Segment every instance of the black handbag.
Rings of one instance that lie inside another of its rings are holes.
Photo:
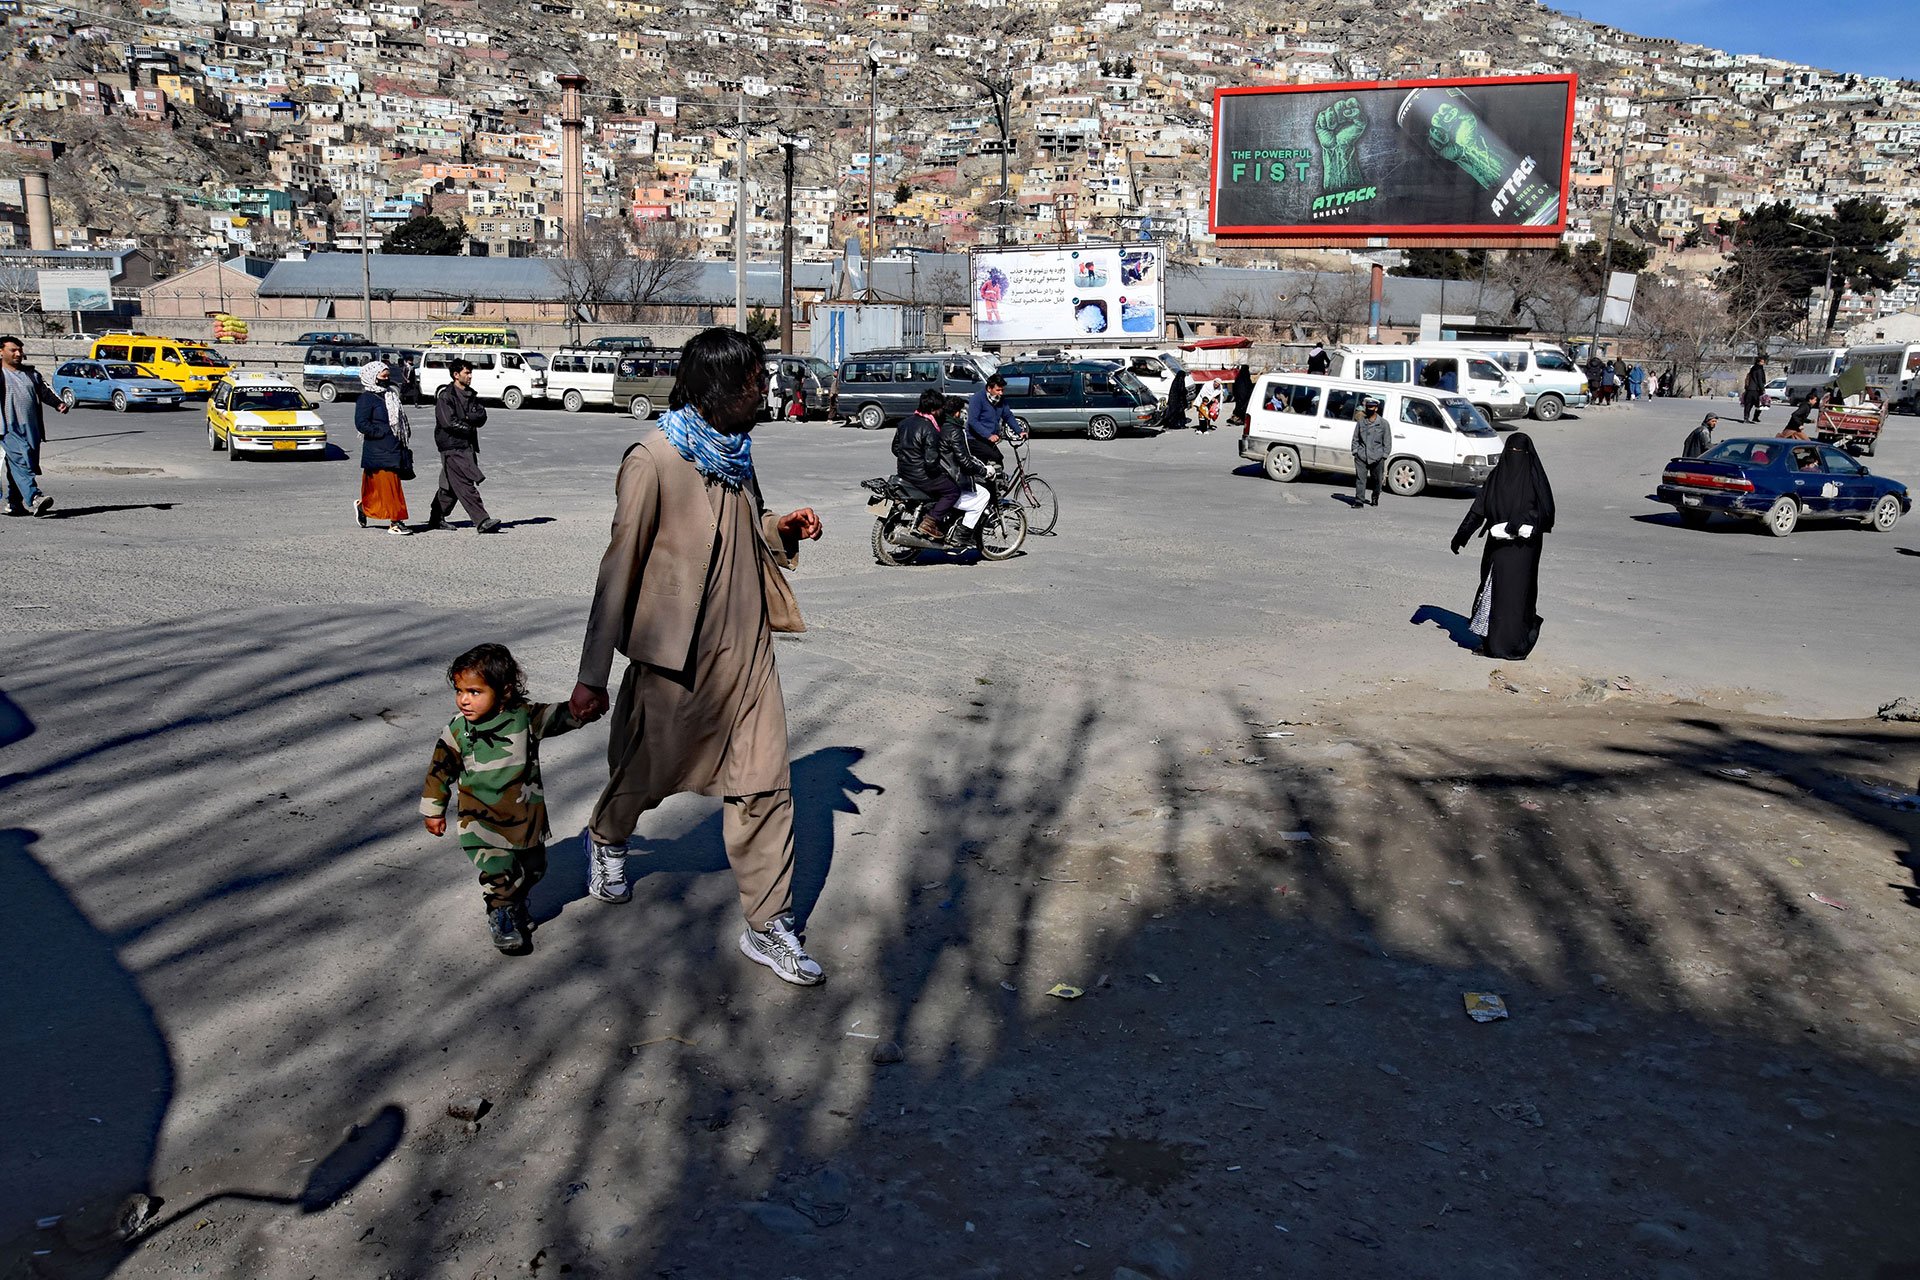
[[[400,446],[400,462],[396,472],[402,481],[414,480],[416,476],[413,451],[407,446]]]

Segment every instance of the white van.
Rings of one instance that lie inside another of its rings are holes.
[[[1158,400],[1164,402],[1173,384],[1175,372],[1187,370],[1177,347],[1107,347],[1085,346],[1065,349],[1059,358],[1069,362],[1095,360],[1116,362],[1144,384]],[[1196,390],[1189,377],[1189,394]]]
[[[1531,407],[1521,387],[1492,357],[1451,345],[1427,344],[1346,344],[1329,351],[1329,376],[1414,386],[1465,396],[1491,421],[1524,417]]]
[[[1891,411],[1914,411],[1920,400],[1920,343],[1883,342],[1849,347],[1844,360],[1848,368],[1859,366],[1864,370],[1867,386],[1878,390],[1881,402]]]
[[[553,353],[548,363],[545,395],[551,399],[558,399],[567,412],[577,412],[587,405],[611,407],[614,403],[613,387],[623,351],[611,348],[567,347]]]
[[[1847,364],[1847,350],[1843,348],[1820,348],[1795,351],[1785,360],[1783,398],[1789,406],[1803,403],[1810,393],[1821,390],[1830,385]]]
[[[1260,463],[1269,479],[1291,482],[1305,469],[1353,474],[1351,443],[1360,407],[1369,398],[1378,398],[1392,432],[1393,450],[1386,467],[1386,484],[1396,495],[1411,496],[1429,487],[1476,487],[1487,477],[1504,444],[1491,423],[1463,396],[1421,388],[1311,374],[1279,373],[1259,376],[1241,439],[1241,457]]]
[[[449,367],[452,360],[464,360],[473,366],[472,390],[483,399],[497,401],[509,409],[517,409],[527,401],[545,398],[547,358],[543,353],[516,348],[473,346],[437,346],[426,349],[422,354],[418,374],[420,395],[431,400],[450,380]]]
[[[1563,349],[1549,343],[1474,339],[1460,342],[1456,345],[1490,356],[1520,385],[1532,417],[1541,421],[1555,421],[1567,409],[1585,406],[1592,397],[1585,376]]]

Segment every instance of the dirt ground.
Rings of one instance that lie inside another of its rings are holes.
[[[911,903],[825,956],[835,976],[819,991],[786,990],[675,935],[642,950],[590,952],[497,1009],[499,1040],[454,1069],[383,1072],[394,1053],[370,1025],[364,1116],[353,1131],[320,1133],[263,1085],[231,1158],[180,1168],[156,1159],[151,1227],[125,1247],[103,1239],[114,1205],[99,1202],[15,1245],[0,1274],[17,1276],[766,1277],[1523,1277],[1920,1277],[1920,986],[1916,986],[1920,725],[1773,720],[1647,698],[1619,681],[1545,687],[1497,671],[1484,694],[1384,695],[1293,712],[1234,705],[1242,729],[1112,747],[1095,733],[1035,735],[1010,687],[987,685],[952,711],[951,743],[990,739],[990,759],[931,751],[922,777],[926,844],[899,850]],[[1511,1016],[1482,1024],[1466,1016],[1467,992],[1498,994]],[[487,1099],[473,1123],[445,1114],[450,1098]],[[570,1034],[527,1041],[512,1032],[557,1018]]]

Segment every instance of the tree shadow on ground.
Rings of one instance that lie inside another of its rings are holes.
[[[1729,1275],[1855,1274],[1920,1258],[1911,1060],[1871,1011],[1911,1007],[1911,968],[1878,918],[1813,906],[1784,852],[1810,822],[1913,850],[1907,819],[1848,786],[1915,745],[1907,729],[1761,724],[1634,707],[1635,726],[1575,742],[1550,714],[1289,728],[1289,740],[1251,739],[1274,710],[1228,697],[1194,698],[1176,726],[1145,726],[1126,682],[1060,688],[1002,678],[959,715],[902,726],[851,677],[822,673],[840,725],[869,724],[885,755],[796,743],[809,795],[799,837],[833,856],[809,941],[831,975],[824,988],[787,989],[730,951],[740,923],[731,879],[709,874],[542,932],[532,957],[502,962],[473,927],[471,874],[417,836],[412,796],[446,706],[439,679],[446,620],[372,610],[273,622],[274,647],[242,616],[63,639],[59,656],[27,664],[36,705],[60,709],[64,733],[4,780],[10,806],[113,793],[60,848],[64,892],[93,911],[174,1039],[192,1038],[155,1166],[174,1202],[261,1179],[222,1165],[241,1141],[271,1170],[382,1099],[418,1118],[348,1206],[296,1219],[234,1205],[193,1246],[208,1268],[295,1280],[322,1262],[341,1274],[491,1274],[547,1265],[579,1275],[1105,1275],[1123,1263],[1147,1274],[1552,1275],[1649,1274],[1658,1262]],[[604,772],[584,731],[544,752],[552,805],[585,807]],[[532,610],[501,625],[530,653],[571,644],[572,630]],[[1463,1017],[1463,991],[1502,993],[1514,1017],[1481,1027]],[[488,1096],[495,1111],[472,1126],[438,1114],[450,1093]],[[127,1258],[123,1275],[163,1274],[180,1259],[158,1241]],[[714,855],[703,821],[662,850]],[[888,792],[858,813],[856,764]]]

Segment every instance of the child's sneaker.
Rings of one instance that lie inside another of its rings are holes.
[[[589,859],[589,873],[588,892],[590,896],[608,903],[626,903],[632,899],[632,891],[626,879],[626,847],[602,845],[593,840],[589,829],[583,828],[580,839]]]
[[[740,950],[749,958],[771,969],[784,981],[803,986],[816,985],[824,981],[824,969],[807,954],[792,927],[791,916],[778,916],[769,921],[765,930],[745,929],[740,940]]]
[[[503,954],[516,955],[525,954],[530,948],[530,943],[514,907],[501,907],[488,910],[488,924],[493,943]]]

